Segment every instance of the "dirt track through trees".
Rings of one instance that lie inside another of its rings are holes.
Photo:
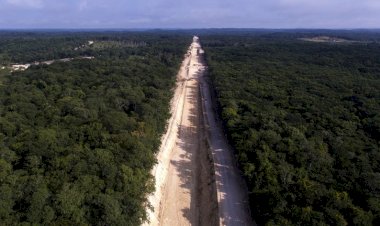
[[[207,83],[204,77],[205,67],[203,59],[203,51],[200,45],[198,37],[194,37],[177,76],[177,85],[171,105],[172,116],[169,121],[167,131],[162,138],[162,143],[157,157],[158,163],[152,171],[155,181],[156,192],[149,197],[149,201],[153,209],[148,211],[150,223],[144,225],[152,225],[173,226],[182,225],[251,225],[246,205],[246,192],[237,171],[233,164],[231,152],[223,136],[222,130],[215,123],[215,117],[212,107],[212,102],[206,100],[211,97]],[[231,186],[227,183],[236,183]]]

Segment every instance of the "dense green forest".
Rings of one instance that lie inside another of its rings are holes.
[[[15,33],[0,36],[0,56],[8,62],[29,62],[84,55],[91,55],[97,57],[92,60],[76,60],[69,62],[58,62],[48,66],[44,65],[34,66],[23,72],[1,72],[0,99],[0,225],[87,225],[139,225],[146,217],[145,209],[147,195],[153,188],[150,170],[155,162],[154,152],[158,149],[160,136],[163,132],[169,114],[168,109],[177,70],[191,38],[173,34],[120,32],[110,33],[47,33]],[[87,46],[75,52],[74,47],[85,44],[90,40],[103,43],[94,47]],[[145,43],[142,45],[131,45],[127,43]]]
[[[358,32],[352,34],[345,33],[334,33],[335,36],[348,39],[359,38],[360,42],[352,44],[316,43],[296,40],[300,37],[312,37],[322,34],[302,33],[276,32],[269,34],[218,34],[202,36],[202,43],[206,51],[212,82],[219,107],[219,112],[229,139],[235,150],[238,163],[248,185],[250,204],[254,219],[260,225],[380,225],[380,56],[379,33],[371,33],[368,37],[369,41],[365,41],[365,35]]]

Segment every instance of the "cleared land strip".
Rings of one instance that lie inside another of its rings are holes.
[[[221,124],[216,115],[215,102],[211,93],[211,85],[207,76],[200,76],[200,90],[203,109],[203,114],[206,131],[206,137],[208,146],[211,150],[215,173],[215,179],[217,194],[217,200],[218,204],[220,225],[236,226],[255,225],[250,216],[247,189],[245,184],[236,166],[233,156],[233,151],[229,145],[223,131]],[[204,59],[201,59],[203,65]],[[201,73],[205,75],[207,73]]]
[[[167,131],[162,139],[162,143],[157,157],[158,163],[151,172],[155,178],[155,193],[148,198],[154,210],[149,212],[150,223],[145,225],[217,225],[216,198],[211,177],[210,161],[207,157],[207,151],[203,137],[203,129],[200,114],[199,87],[198,83],[200,74],[198,53],[200,48],[197,37],[195,38],[187,53],[177,76],[177,85],[171,105],[171,110],[172,116],[169,121]]]
[[[253,225],[250,219],[247,203],[246,190],[234,163],[231,150],[216,119],[208,83],[204,77],[206,69],[204,62],[202,49],[197,36],[193,41],[177,75],[177,85],[171,105],[172,116],[169,121],[167,130],[162,139],[162,143],[157,157],[159,162],[152,171],[155,181],[156,192],[148,198],[154,210],[149,211],[150,222],[144,225],[167,225],[171,226],[182,225]]]
[[[217,192],[217,200],[218,204],[220,225],[236,226],[255,225],[250,216],[248,199],[246,186],[242,179],[240,174],[237,168],[232,154],[232,150],[227,141],[220,124],[217,119],[215,109],[213,109],[212,98],[210,90],[210,86],[206,79],[202,77],[200,86],[204,112],[203,112],[206,130],[208,146],[211,149],[212,157],[214,163],[216,188]]]

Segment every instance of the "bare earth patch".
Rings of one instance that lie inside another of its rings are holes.
[[[299,40],[307,41],[311,42],[326,43],[356,43],[360,41],[349,40],[341,38],[326,36],[315,36],[317,37],[305,38],[299,38]]]
[[[206,68],[203,57],[204,52],[200,44],[198,37],[194,37],[193,41],[184,59],[177,77],[177,84],[171,104],[171,117],[168,123],[167,132],[163,135],[160,149],[157,155],[158,163],[152,171],[155,181],[155,191],[148,199],[153,208],[148,210],[149,220],[145,225],[177,226],[182,225],[254,225],[250,217],[248,206],[247,190],[234,162],[232,151],[228,144],[216,115],[211,98],[210,86],[208,85]]]

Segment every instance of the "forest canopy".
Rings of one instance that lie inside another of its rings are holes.
[[[248,185],[250,205],[254,218],[259,225],[380,225],[380,44],[372,41],[352,43],[313,43],[296,39],[302,37],[313,37],[320,34],[277,33],[278,34],[248,35],[212,34],[202,37],[202,43],[206,51],[212,82],[219,107],[218,110],[230,142],[234,148],[237,161]],[[349,35],[345,34],[333,34],[346,39],[358,37],[357,33]],[[380,40],[378,35],[371,34],[371,40]]]
[[[91,60],[74,60],[70,62],[57,62],[50,65],[35,65],[22,72],[16,72],[1,77],[0,96],[0,218],[1,225],[51,225],[103,225],[138,225],[146,219],[147,194],[153,190],[152,179],[150,170],[155,162],[155,153],[159,145],[159,139],[165,128],[166,121],[169,116],[169,105],[177,71],[191,37],[154,33],[128,33],[32,34],[8,34],[0,37],[0,56],[9,63],[22,63],[87,55],[96,56]],[[94,48],[86,45],[78,50],[74,49],[85,44],[90,40],[101,43]],[[114,45],[114,43],[145,43],[142,45]]]

